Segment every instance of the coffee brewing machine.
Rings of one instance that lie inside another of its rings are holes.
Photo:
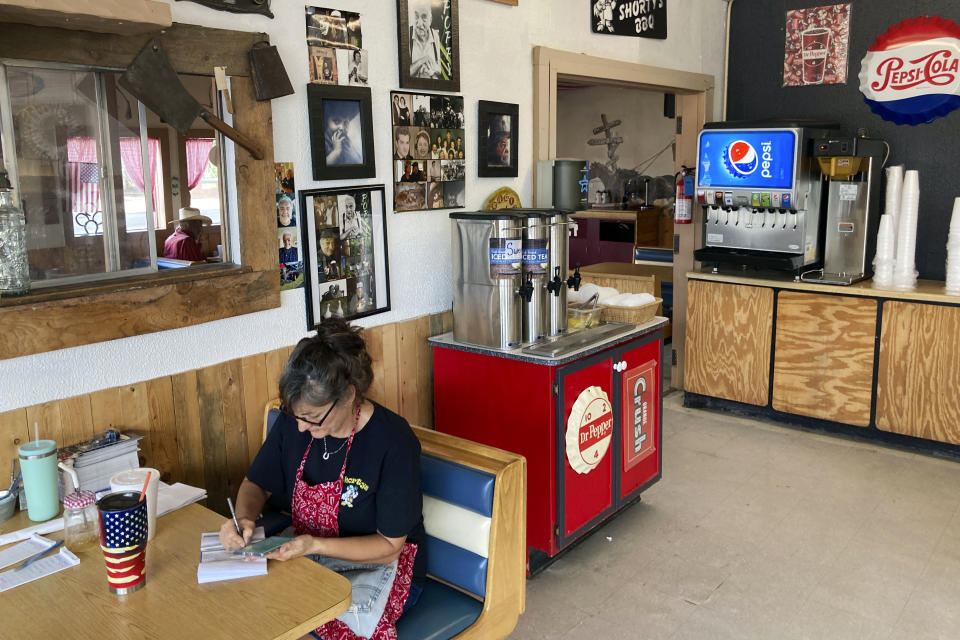
[[[836,124],[787,122],[771,123],[717,122],[706,124],[698,137],[698,163],[695,188],[697,203],[704,207],[704,246],[694,252],[694,257],[717,270],[720,264],[789,271],[797,275],[817,267],[822,259],[821,206],[822,180],[812,153],[814,140],[830,136]]]
[[[847,285],[869,277],[871,273],[868,257],[874,255],[876,247],[876,235],[879,224],[880,172],[889,153],[889,145],[883,140],[866,138],[862,132],[855,137],[831,136],[814,141],[813,155],[826,181],[826,226],[823,268],[800,275],[803,281]]]

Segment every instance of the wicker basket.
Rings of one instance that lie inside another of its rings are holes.
[[[637,324],[641,324],[647,322],[655,316],[660,306],[662,299],[658,297],[652,302],[641,306],[631,307],[622,307],[607,305],[602,312],[602,320],[609,322],[621,322]]]

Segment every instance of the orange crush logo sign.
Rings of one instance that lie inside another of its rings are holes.
[[[607,395],[600,387],[592,386],[584,389],[575,401],[568,417],[565,438],[567,459],[573,469],[580,474],[588,473],[598,466],[605,456],[611,444],[613,428],[613,419],[612,408]]]

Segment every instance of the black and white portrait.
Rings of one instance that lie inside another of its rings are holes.
[[[362,198],[362,194],[357,195],[343,194],[338,197],[338,207],[340,214],[340,235],[342,240],[353,239],[371,234],[370,213],[363,208],[364,204],[362,199],[358,203],[357,198]]]
[[[431,97],[426,95],[413,94],[413,125],[427,128],[432,126],[431,113]]]
[[[368,52],[365,50],[354,50],[347,52],[349,56],[347,65],[348,71],[348,84],[355,86],[366,86],[368,79]]]
[[[465,200],[465,186],[463,181],[447,182],[443,184],[444,190],[444,199],[445,207],[453,208],[458,207],[463,207]]]
[[[325,99],[323,103],[324,133],[326,165],[358,165],[364,163],[362,138],[363,134],[360,115],[360,103],[356,101]]]
[[[326,227],[317,231],[317,274],[320,282],[341,278],[341,248],[338,228],[332,227]]]
[[[411,123],[411,111],[410,107],[413,100],[413,94],[408,94],[394,93],[392,99],[392,124],[396,126],[409,126]]]
[[[448,79],[450,75],[450,59],[451,53],[444,43],[448,39],[443,31],[443,0],[410,0],[408,5],[410,62],[409,73],[411,77],[427,79]]]

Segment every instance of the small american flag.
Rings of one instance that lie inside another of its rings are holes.
[[[75,162],[68,162],[72,209],[72,213],[84,213],[93,214],[100,210],[99,177],[99,171],[97,163]]]

